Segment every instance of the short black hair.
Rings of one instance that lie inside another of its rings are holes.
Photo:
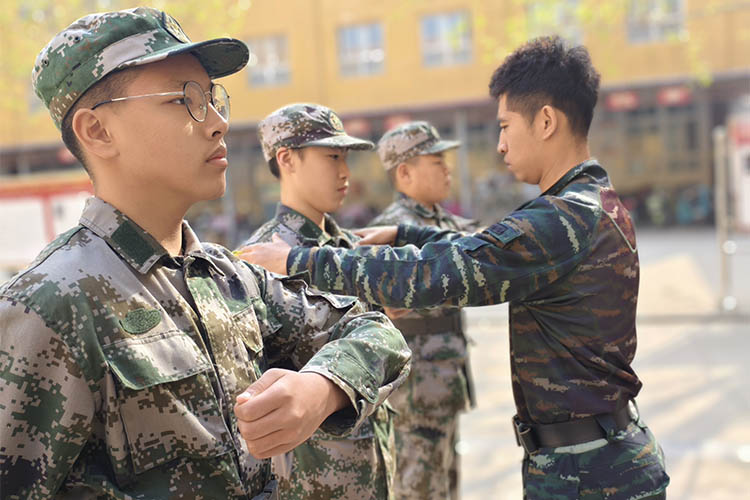
[[[280,179],[280,172],[279,168],[278,163],[275,156],[268,160],[269,171],[275,178]],[[304,148],[288,148],[295,152],[299,155],[300,159],[303,159],[303,152]]]
[[[278,163],[275,156],[268,161],[269,169],[271,173],[275,178],[280,179],[280,173]]]
[[[568,47],[558,35],[550,37],[541,37],[531,40],[510,54],[494,72],[489,85],[491,96],[496,99],[506,96],[508,109],[522,113],[531,124],[536,114],[544,105],[549,104],[563,112],[568,120],[573,134],[583,137],[587,136],[593,117],[594,108],[598,98],[600,75],[593,66],[587,49],[583,46]]]
[[[78,160],[91,175],[91,173],[86,163],[86,159],[80,144],[72,127],[72,119],[78,109],[87,108],[91,107],[99,102],[122,96],[127,86],[132,82],[136,75],[136,68],[129,68],[108,74],[84,92],[77,102],[73,105],[64,118],[61,124],[61,133],[63,142],[67,148]]]

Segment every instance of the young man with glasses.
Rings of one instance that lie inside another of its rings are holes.
[[[38,57],[33,74],[34,90],[47,106],[66,143],[91,173],[95,191],[76,227],[56,238],[28,268],[0,287],[0,493],[3,498],[215,498],[270,499],[276,496],[268,457],[288,451],[309,437],[321,425],[332,434],[345,434],[363,422],[406,376],[409,352],[400,334],[383,315],[364,311],[354,299],[310,292],[301,280],[279,278],[237,260],[226,248],[200,242],[182,217],[193,203],[218,197],[224,193],[229,102],[225,89],[211,80],[240,70],[248,60],[248,48],[236,39],[218,39],[192,44],[172,17],[149,7],[83,17],[56,36]]]
[[[330,214],[340,208],[347,194],[349,179],[347,160],[349,150],[372,150],[373,142],[346,135],[341,121],[333,110],[318,104],[295,103],[285,106],[269,114],[258,125],[258,135],[270,172],[280,181],[280,199],[275,216],[260,227],[244,244],[270,241],[275,234],[290,244],[352,248],[359,238],[351,232],[341,228]],[[400,498],[393,491],[396,462],[392,416],[384,405],[352,434],[344,437],[329,434],[322,429],[315,432],[312,437],[284,457],[275,458],[274,464],[279,482],[280,498],[287,500],[327,500],[331,498],[366,500],[383,500]]]

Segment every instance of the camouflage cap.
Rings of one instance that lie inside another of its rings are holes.
[[[211,78],[217,78],[237,72],[246,65],[249,55],[248,47],[240,40],[223,38],[193,43],[185,34],[177,21],[166,13],[149,7],[139,7],[133,9],[93,14],[80,18],[53,38],[37,57],[32,74],[32,83],[35,92],[47,107],[58,129],[67,113],[86,90],[109,73],[123,68],[156,62],[177,54],[190,53],[198,59]]]
[[[459,147],[460,141],[443,141],[435,127],[425,121],[413,121],[398,126],[385,133],[378,142],[377,152],[385,169],[389,170],[397,166],[401,163],[415,156],[433,154]]]
[[[350,136],[345,132],[341,121],[334,111],[322,105],[302,103],[295,103],[283,107],[273,112],[260,122],[258,130],[258,135],[266,162],[275,157],[276,153],[281,147],[298,148],[313,146],[333,147],[364,150],[370,150],[374,148],[374,144],[369,141]]]

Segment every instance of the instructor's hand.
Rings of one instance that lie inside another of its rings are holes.
[[[274,273],[287,275],[287,258],[291,248],[287,243],[276,234],[272,234],[272,242],[266,243],[258,243],[244,247],[234,252],[239,258],[253,264],[259,265]]]
[[[394,320],[402,317],[412,311],[411,309],[395,308],[384,306],[384,311],[386,315],[387,315],[389,319]]]
[[[316,373],[303,373],[280,369],[270,369],[258,380],[237,396],[234,411],[237,417],[239,430],[253,456],[260,459],[284,453],[294,448],[310,437],[313,433],[329,415],[351,403],[345,392],[325,377]]]

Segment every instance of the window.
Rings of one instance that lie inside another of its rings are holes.
[[[579,21],[579,0],[562,0],[558,2],[540,1],[531,3],[528,8],[530,38],[548,35],[558,35],[572,44],[579,45],[583,43],[583,35]]]
[[[699,161],[700,157],[699,152],[700,146],[698,136],[698,117],[696,109],[693,105],[681,107],[671,107],[664,109],[664,128],[666,149],[670,152],[668,159],[669,169],[674,171],[685,170],[697,170],[700,166]]]
[[[289,56],[287,40],[284,35],[275,36],[253,39],[248,42],[250,53],[248,65],[249,69],[248,73],[250,85],[255,87],[283,85],[289,83],[291,73],[289,65]]]
[[[383,39],[382,26],[376,23],[368,24],[353,25],[340,28],[338,35],[338,44],[340,71],[342,76],[364,76],[382,73],[385,55],[383,47]]]
[[[683,36],[685,32],[684,7],[682,0],[630,0],[627,22],[628,39],[632,43],[646,43],[666,40]]]
[[[469,62],[472,56],[471,43],[471,35],[469,17],[466,12],[447,13],[423,16],[421,23],[421,32],[423,64],[429,67],[452,65],[460,64]]]

